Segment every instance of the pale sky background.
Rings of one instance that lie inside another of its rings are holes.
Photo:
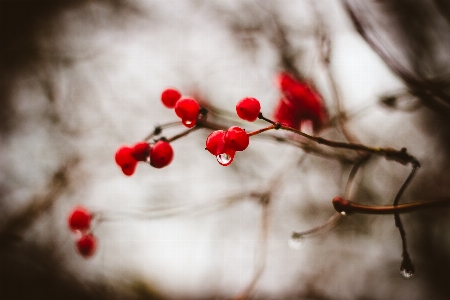
[[[167,168],[157,170],[141,163],[132,177],[124,176],[114,162],[114,153],[120,145],[134,143],[144,138],[156,125],[177,120],[175,114],[160,103],[159,96],[165,87],[176,87],[185,95],[201,96],[212,104],[233,114],[235,105],[242,97],[251,96],[261,100],[263,114],[270,115],[280,95],[274,83],[276,74],[281,70],[276,26],[281,26],[296,59],[295,66],[307,78],[316,83],[332,116],[337,112],[319,59],[314,31],[317,25],[311,2],[315,3],[332,43],[331,72],[337,83],[345,111],[351,116],[347,128],[364,144],[398,149],[405,147],[422,162],[422,167],[404,197],[406,202],[449,194],[447,149],[442,143],[446,138],[443,122],[435,113],[424,107],[409,111],[387,109],[378,103],[380,96],[399,92],[404,86],[356,32],[339,1],[237,1],[130,1],[123,7],[112,2],[88,1],[69,6],[37,24],[33,39],[37,44],[38,58],[17,71],[11,79],[11,102],[15,113],[12,131],[1,136],[0,160],[2,193],[0,208],[0,227],[45,195],[54,173],[67,164],[68,187],[58,194],[55,204],[23,233],[20,247],[32,250],[5,255],[27,262],[29,253],[35,251],[42,254],[29,264],[46,269],[46,254],[61,262],[59,272],[87,291],[100,282],[118,299],[137,297],[140,289],[154,290],[171,299],[230,299],[246,289],[253,278],[260,256],[265,253],[261,239],[262,207],[255,199],[242,199],[223,207],[227,197],[242,192],[264,190],[276,177],[281,179],[271,199],[265,267],[251,294],[256,299],[445,299],[447,295],[429,282],[435,266],[430,263],[423,243],[443,249],[447,264],[449,256],[448,209],[413,213],[403,218],[416,274],[410,281],[400,278],[401,241],[392,216],[347,216],[335,227],[322,234],[304,240],[298,250],[288,245],[291,233],[319,226],[335,213],[330,200],[344,192],[349,169],[330,159],[308,155],[303,164],[295,165],[304,151],[291,146],[252,138],[248,150],[238,154],[230,167],[221,167],[203,147],[208,131],[201,130],[173,143],[175,159]],[[359,173],[353,197],[355,201],[374,204],[390,204],[410,168],[375,157]],[[94,225],[94,233],[98,238],[98,248],[94,257],[87,260],[78,255],[74,246],[75,238],[66,225],[67,214],[77,203],[116,219]],[[320,135],[342,139],[333,129]],[[238,123],[249,129],[259,128],[256,124]],[[167,131],[168,136],[178,132],[178,128]]]

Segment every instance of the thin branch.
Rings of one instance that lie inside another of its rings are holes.
[[[413,166],[420,167],[420,163],[416,158],[409,154],[407,152],[406,148],[402,148],[401,150],[396,150],[392,148],[387,148],[371,147],[360,144],[341,142],[333,141],[320,137],[312,136],[293,128],[288,126],[283,125],[266,118],[261,113],[258,118],[268,122],[274,126],[273,128],[269,126],[268,129],[279,129],[295,133],[319,144],[322,144],[330,147],[348,149],[356,151],[362,151],[385,157],[388,160],[393,160],[400,163],[404,165],[411,163]]]
[[[368,214],[391,215],[396,213],[400,214],[413,212],[427,209],[443,207],[450,207],[450,197],[446,197],[403,204],[383,206],[367,205],[358,204],[354,202],[344,199],[340,197],[335,197],[332,202],[335,209],[339,213],[347,215],[355,213],[364,214]]]

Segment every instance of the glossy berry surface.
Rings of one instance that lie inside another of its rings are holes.
[[[183,98],[179,100],[178,101],[175,106],[175,112],[177,116],[181,118],[182,122],[186,127],[190,128],[194,126],[195,126],[199,113],[200,107],[198,103],[193,99],[187,98]]]
[[[223,149],[223,148],[225,141],[226,140],[224,140],[226,132],[223,130],[218,130],[213,132],[207,137],[206,142],[206,147],[205,149],[209,151],[212,155],[216,155],[221,154],[217,151]]]
[[[239,101],[236,106],[236,110],[237,114],[241,119],[246,120],[251,122],[255,121],[258,117],[260,113],[261,107],[260,103],[257,99],[248,97]]]
[[[173,159],[174,154],[171,146],[169,142],[163,141],[159,141],[152,146],[154,147],[151,147],[150,154],[150,163],[153,167],[158,168],[162,168],[170,164]]]
[[[92,256],[95,252],[97,245],[97,241],[95,237],[91,234],[86,234],[84,235],[83,235],[77,240],[76,245],[78,251],[83,257],[88,258]]]
[[[161,100],[164,106],[165,106],[168,108],[174,108],[177,102],[181,97],[181,93],[177,90],[175,89],[169,88],[165,90],[164,90],[161,95]]]
[[[91,213],[84,207],[82,206],[78,206],[73,209],[68,218],[68,224],[70,229],[74,231],[84,231],[89,230],[92,217]]]
[[[121,167],[122,171],[125,175],[130,176],[134,173],[135,169],[136,169],[137,161],[133,156],[133,150],[131,147],[125,146],[121,146],[117,151],[115,155],[115,160],[117,164]]]
[[[140,161],[145,161],[148,159],[150,152],[150,145],[146,142],[137,142],[132,148],[131,154],[135,160]]]
[[[249,143],[249,137],[245,131],[245,130],[237,126],[233,126],[228,129],[225,136],[225,144],[229,147],[236,151],[242,151],[246,149],[248,147]]]
[[[277,78],[277,82],[283,96],[280,99],[275,109],[274,117],[275,121],[287,126],[297,129],[299,129],[301,124],[306,120],[312,121],[314,131],[320,129],[327,122],[327,116],[324,104],[320,95],[310,87],[307,83],[299,81],[289,74],[285,73],[281,73]]]

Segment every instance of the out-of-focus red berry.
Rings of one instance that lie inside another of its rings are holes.
[[[137,142],[132,148],[131,154],[135,160],[140,161],[145,161],[148,159],[150,151],[150,145],[146,142]]]
[[[278,103],[275,109],[274,117],[275,121],[287,126],[297,129],[299,129],[302,121],[307,120],[312,121],[314,130],[320,129],[327,121],[327,114],[321,96],[306,83],[298,81],[290,75],[286,73],[281,73],[277,78],[277,82],[283,96]]]
[[[168,108],[174,108],[177,102],[181,97],[181,93],[177,90],[172,88],[167,88],[169,89],[164,90],[161,95],[161,100],[164,105]]]
[[[76,245],[78,251],[83,257],[88,258],[92,256],[95,252],[97,246],[97,242],[95,237],[91,234],[84,234],[77,240]]]
[[[258,117],[260,113],[261,107],[260,103],[257,99],[249,97],[248,97],[239,101],[236,106],[236,110],[237,114],[241,119],[246,120],[251,122],[255,121]]]
[[[200,107],[196,100],[188,98],[183,98],[179,100],[178,100],[175,106],[175,112],[177,116],[181,118],[182,122],[186,127],[190,128],[194,126],[196,124],[199,113]]]
[[[170,164],[173,159],[174,154],[171,146],[170,143],[161,140],[161,141],[156,142],[151,148],[150,153],[150,163],[153,167],[158,168],[162,168]]]
[[[89,230],[92,217],[91,213],[84,207],[82,206],[76,206],[71,212],[69,215],[68,220],[68,224],[70,229],[74,231],[84,231]]]
[[[117,164],[121,167],[122,171],[125,175],[130,176],[134,173],[137,164],[137,160],[132,155],[133,150],[131,147],[125,146],[121,146],[117,151],[115,155],[115,160]]]

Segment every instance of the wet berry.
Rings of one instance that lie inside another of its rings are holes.
[[[76,206],[71,212],[68,218],[68,224],[70,229],[74,231],[84,231],[89,230],[92,217],[91,213],[84,207],[82,206]]]
[[[228,129],[225,136],[225,144],[229,146],[231,148],[236,151],[242,151],[246,149],[248,147],[249,143],[249,137],[245,131],[245,130],[237,126],[233,126]]]
[[[181,97],[181,96],[180,92],[175,89],[169,88],[165,90],[164,90],[161,95],[161,100],[164,105],[168,108],[174,108],[177,102]]]
[[[117,151],[115,155],[115,160],[117,164],[121,167],[122,171],[125,175],[130,176],[134,173],[137,164],[137,160],[132,155],[133,150],[131,147],[125,146],[121,146]]]
[[[157,142],[151,147],[150,154],[150,163],[153,167],[158,168],[162,168],[170,164],[173,159],[174,154],[171,145],[167,142],[162,140]]]
[[[246,120],[251,122],[255,121],[258,117],[260,113],[261,107],[260,103],[257,99],[248,97],[239,101],[236,106],[236,110],[237,114],[241,119]]]
[[[92,256],[95,252],[97,244],[97,241],[95,237],[91,234],[86,234],[84,235],[83,235],[77,240],[76,245],[78,251],[83,257],[88,258]]]
[[[181,118],[184,125],[189,128],[195,126],[199,113],[200,107],[198,103],[193,99],[187,98],[183,98],[179,100],[178,101],[175,106],[175,112],[177,116]]]
[[[140,161],[145,161],[148,159],[150,151],[150,145],[146,142],[137,142],[132,148],[131,154],[135,160]]]
[[[222,130],[218,130],[213,132],[207,137],[206,142],[206,147],[205,149],[209,151],[211,154],[216,155],[221,154],[217,152],[220,144],[220,148],[223,148],[224,140],[226,132]]]

